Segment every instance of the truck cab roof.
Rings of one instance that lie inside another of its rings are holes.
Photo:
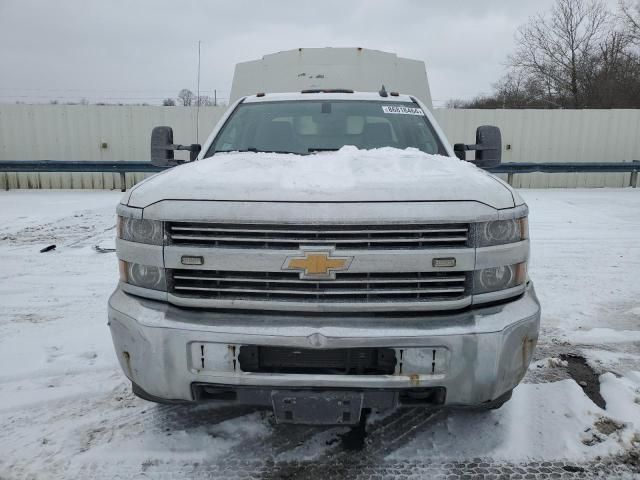
[[[402,102],[415,102],[412,96],[404,94],[393,94],[387,93],[387,97],[381,96],[379,92],[371,92],[351,91],[347,93],[338,89],[328,89],[322,91],[304,92],[306,91],[294,92],[272,93],[259,93],[245,97],[243,103],[273,102],[277,101],[322,100],[351,100],[355,101],[362,100],[387,102],[391,103]]]

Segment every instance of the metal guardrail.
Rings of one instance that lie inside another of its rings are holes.
[[[148,161],[56,161],[50,160],[28,161],[6,160],[0,162],[0,172],[5,172],[6,189],[9,189],[8,173],[64,172],[69,173],[75,172],[79,173],[88,172],[116,173],[120,174],[122,189],[125,190],[126,173],[135,173],[139,172],[152,173],[164,170],[155,166]],[[584,162],[532,163],[504,163],[488,170],[493,173],[506,173],[508,177],[508,183],[512,184],[514,174],[523,174],[536,172],[551,173],[592,173],[596,172],[611,173],[631,173],[630,186],[636,188],[640,169],[640,160],[635,160],[627,162]]]
[[[164,169],[153,165],[148,161],[66,161],[44,160],[32,161],[7,160],[5,161],[0,161],[0,172],[5,172],[5,178],[6,190],[9,190],[9,183],[7,173],[36,173],[40,172],[71,173],[86,173],[90,172],[113,173],[118,173],[120,177],[122,191],[126,191],[126,173],[154,173],[162,171]]]
[[[567,173],[576,172],[580,173],[597,172],[635,172],[640,171],[640,159],[627,162],[575,162],[541,163],[503,163],[496,167],[489,169],[492,173],[530,173],[534,172],[555,173]]]
[[[4,161],[0,160],[0,172],[7,172],[102,172],[106,173],[139,172],[157,172],[164,169],[154,166],[148,161],[69,161],[47,160],[6,160]]]
[[[513,183],[513,174],[518,174],[539,172],[548,173],[623,173],[630,172],[630,186],[636,189],[638,177],[638,171],[640,171],[640,159],[627,162],[572,162],[536,163],[530,162],[524,163],[504,163],[488,170],[493,173],[507,173],[508,176],[507,181],[510,185]]]

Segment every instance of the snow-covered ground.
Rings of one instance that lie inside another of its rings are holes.
[[[509,403],[494,412],[426,412],[413,408],[370,417],[363,449],[348,451],[354,433],[346,429],[274,426],[269,412],[234,406],[158,406],[135,398],[117,364],[106,322],[106,302],[118,278],[114,253],[98,253],[92,246],[113,247],[115,208],[120,192],[60,191],[0,191],[0,478],[168,478],[199,477],[328,478],[383,474],[387,476],[471,472],[497,467],[498,473],[522,471],[550,475],[554,468],[566,475],[637,474],[640,443],[640,203],[640,189],[593,189],[585,190],[520,190],[529,205],[532,252],[530,271],[543,307],[543,325],[536,357],[525,380]],[[606,408],[597,407],[578,383],[566,355],[581,355],[595,372]],[[54,243],[57,249],[41,254],[38,250]]]

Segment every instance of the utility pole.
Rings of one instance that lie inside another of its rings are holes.
[[[199,112],[201,100],[200,95],[200,81],[201,59],[201,42],[199,39],[198,44],[198,56],[197,79],[197,99],[196,122],[196,144],[200,143],[199,142]]]

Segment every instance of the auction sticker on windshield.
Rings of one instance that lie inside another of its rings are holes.
[[[393,114],[399,114],[418,115],[422,116],[425,113],[419,108],[402,106],[388,105],[382,105],[382,109],[384,113]]]

